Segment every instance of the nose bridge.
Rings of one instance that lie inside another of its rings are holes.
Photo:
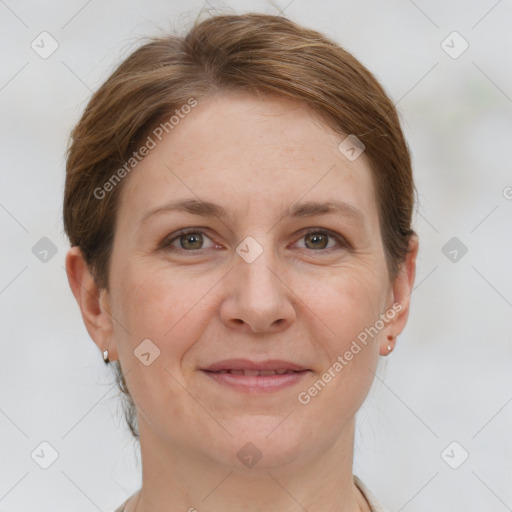
[[[275,267],[273,258],[269,257],[263,257],[263,253],[258,259],[251,263],[239,262],[239,273],[238,277],[240,281],[242,293],[246,295],[251,299],[257,301],[263,298],[267,299],[264,303],[269,304],[273,301],[277,301],[281,296],[283,292],[282,285],[276,276],[277,272],[272,268]]]
[[[276,276],[276,272],[274,269],[277,265],[274,249],[272,245],[272,237],[269,235],[265,237],[261,236],[258,237],[259,241],[250,236],[243,240],[237,248],[237,254],[239,257],[237,264],[237,274],[241,284],[239,291],[249,299],[254,301],[260,302],[262,298],[266,298],[265,303],[270,305],[272,301],[278,301],[282,293],[282,285]]]

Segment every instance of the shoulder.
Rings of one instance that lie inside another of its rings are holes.
[[[356,485],[362,493],[368,502],[371,508],[371,512],[387,512],[377,501],[375,497],[372,493],[360,479],[354,474],[354,481]],[[125,507],[131,496],[130,496],[117,508],[116,508],[114,512],[124,512]]]
[[[131,497],[131,496],[125,500],[118,508],[116,508],[114,512],[123,512],[127,503]]]
[[[372,512],[387,512],[385,508],[382,507],[377,501],[374,495],[358,477],[354,474],[354,481],[356,485],[364,496],[369,504]]]

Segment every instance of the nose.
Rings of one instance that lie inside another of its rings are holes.
[[[264,256],[265,250],[254,262],[248,263],[240,258],[235,267],[231,273],[229,281],[225,284],[228,290],[220,312],[222,321],[230,328],[246,333],[275,333],[287,329],[294,321],[296,314],[293,304],[293,293],[287,285],[282,281],[278,271],[274,270],[275,264],[269,257]]]

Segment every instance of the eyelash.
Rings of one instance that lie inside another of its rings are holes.
[[[172,238],[166,237],[161,244],[159,248],[166,250],[171,250],[176,252],[191,253],[193,254],[204,249],[191,249],[175,248],[171,247],[171,244],[183,236],[190,234],[200,234],[211,240],[211,238],[203,231],[199,228],[187,228],[189,229],[184,229],[172,235]],[[335,239],[339,246],[347,250],[352,250],[351,246],[344,237],[329,230],[318,228],[310,228],[301,234],[300,240],[311,234],[320,234]],[[332,250],[336,250],[336,247],[330,247],[322,249],[308,249],[307,246],[299,249],[320,253],[331,252]]]

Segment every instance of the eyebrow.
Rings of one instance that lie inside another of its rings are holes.
[[[148,212],[142,217],[141,222],[145,222],[150,217],[162,212],[177,211],[181,211],[192,214],[206,217],[225,218],[229,217],[226,210],[221,206],[211,202],[195,199],[187,199],[185,200],[173,201]]]
[[[364,216],[361,211],[349,204],[341,201],[334,200],[325,202],[317,202],[313,201],[297,203],[287,208],[280,217],[279,222],[285,218],[304,218],[327,214],[339,214],[353,220],[359,224],[364,224]],[[186,199],[171,202],[156,208],[143,215],[141,222],[145,222],[149,218],[157,214],[165,212],[180,211],[205,217],[212,217],[222,219],[229,218],[228,212],[220,205],[207,201],[196,199]]]
[[[316,202],[312,201],[308,202],[297,203],[289,207],[282,215],[280,219],[281,220],[287,217],[304,218],[327,214],[339,214],[355,221],[360,224],[364,224],[364,217],[361,211],[353,206],[341,201],[334,200],[326,202]]]

